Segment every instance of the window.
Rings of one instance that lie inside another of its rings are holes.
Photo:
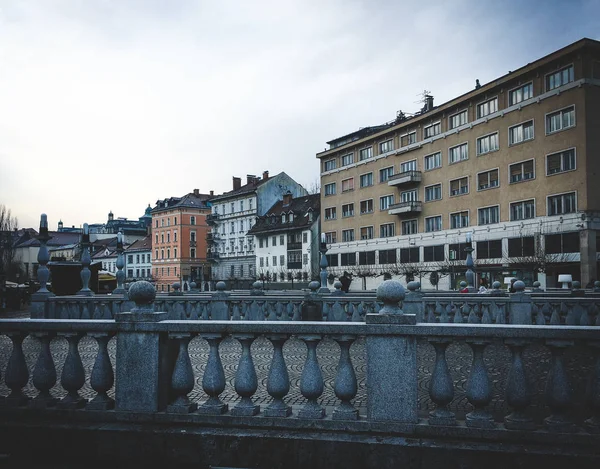
[[[192,258],[196,258],[196,250],[195,248],[191,248],[190,251],[190,257]]]
[[[164,227],[165,224],[165,220],[163,219],[161,219],[161,227]]]
[[[164,259],[164,249],[161,249],[161,259]]]
[[[535,241],[533,236],[527,236],[529,237],[511,238],[508,239],[508,253],[509,257],[527,257],[535,255]]]
[[[133,278],[133,269],[128,269],[127,272],[127,277],[129,278]]]
[[[158,250],[155,250],[155,257],[153,258],[158,259]]]
[[[391,139],[384,142],[380,143],[380,153],[386,153],[393,150],[394,149],[393,140],[392,141]]]
[[[534,124],[533,120],[530,121],[526,122],[509,128],[509,144],[512,145],[520,143],[526,141],[534,139]]]
[[[174,242],[177,242],[177,231],[174,231]]]
[[[418,224],[416,219],[411,220],[401,221],[401,234],[404,235],[409,235],[416,234],[418,231],[417,226],[418,228]]]
[[[156,233],[155,236],[155,243],[158,244],[159,240],[158,233]]]
[[[167,226],[170,226],[170,218],[167,218]]]
[[[423,138],[426,139],[432,137],[441,133],[441,122],[437,122],[432,124],[425,127],[424,126],[423,133]]]
[[[441,183],[425,187],[425,202],[433,201],[436,200],[440,200],[442,197],[442,187]]]
[[[285,255],[280,255],[280,265],[283,266],[285,265]]]
[[[264,267],[264,259],[265,258],[261,257],[259,259],[259,265],[260,267]]]
[[[401,147],[403,147],[412,144],[416,142],[416,131],[412,131],[400,137],[401,141]]]
[[[324,162],[324,171],[330,171],[336,169],[336,159],[331,159]]]
[[[326,232],[326,244],[332,244],[337,243],[337,234],[334,230],[333,232]]]
[[[253,208],[253,199],[250,199],[248,200],[249,204],[249,210],[252,210]]]
[[[450,164],[469,159],[468,158],[468,142],[463,144],[449,148],[449,162]]]
[[[347,242],[354,241],[354,229],[349,229],[345,230],[342,230],[342,242]]]
[[[449,260],[466,260],[467,256],[465,249],[468,245],[465,243],[453,243],[449,244],[449,248],[448,257]]]
[[[424,246],[424,262],[437,262],[444,261],[445,257],[444,250],[444,245],[437,245],[433,246]]]
[[[484,190],[497,187],[499,186],[499,170],[497,169],[492,170],[480,173],[477,174],[477,190]]]
[[[461,211],[463,212],[450,213],[450,229],[464,228],[469,226],[469,211]]]
[[[303,265],[308,265],[308,255],[307,253],[303,253]]]
[[[397,260],[397,253],[396,249],[389,249],[387,250],[379,250],[379,264],[396,264]]]
[[[277,266],[277,256],[272,256],[272,263],[273,261],[272,265],[274,266]]]
[[[466,124],[468,122],[467,109],[456,114],[450,116],[449,119],[449,129],[453,129]]]
[[[373,226],[368,226],[366,227],[361,227],[360,230],[360,239],[363,240],[373,239],[374,233],[374,231]]]
[[[529,99],[533,97],[533,85],[531,82],[527,84],[514,89],[509,92],[509,106],[517,104],[521,102]]]
[[[279,243],[282,247],[285,243],[285,237],[284,235],[280,235],[279,239]],[[306,233],[304,233],[305,237],[306,239]],[[306,240],[303,241],[306,242]]]
[[[373,184],[373,173],[371,172],[361,175],[360,176],[360,187],[362,188],[366,187],[374,185]]]
[[[177,218],[175,215],[174,220],[174,225],[177,225]]]
[[[174,247],[174,257],[176,260],[177,256],[177,247]]]
[[[420,252],[418,246],[413,248],[400,248],[400,263],[416,263],[420,262]]]
[[[574,81],[574,69],[573,64],[556,72],[546,75],[546,81],[545,79],[546,87],[546,92],[556,88],[564,85],[573,81]]]
[[[382,238],[391,237],[395,235],[395,224],[393,223],[386,223],[388,224],[384,224],[380,225],[380,237]]]
[[[346,204],[342,205],[342,217],[350,217],[354,216],[354,203],[349,203],[351,204]]]
[[[344,266],[356,265],[356,256],[354,252],[350,253],[341,253],[340,256],[340,263],[343,267]]]
[[[576,169],[576,160],[575,149],[574,148],[566,150],[560,152],[549,155],[547,155],[546,160],[546,174],[551,175],[563,172],[571,171]]]
[[[360,150],[359,155],[359,160],[362,161],[371,158],[373,155],[372,151],[372,147],[370,147]]]
[[[339,258],[338,254],[326,254],[326,256],[327,262],[329,267],[335,267],[339,266]]]
[[[483,208],[478,209],[478,225],[485,225],[497,223],[499,222],[499,205]]]
[[[231,222],[230,225],[230,233],[234,233],[235,231],[235,222]]]
[[[159,224],[158,226],[158,220],[155,220],[155,228],[158,228]]]
[[[573,105],[569,107],[546,115],[546,134],[552,133],[567,129],[575,126],[575,109]]]
[[[572,213],[576,211],[576,193],[574,192],[566,193],[547,197],[548,204],[548,208],[547,213],[548,216],[559,215],[563,214]]]
[[[326,208],[325,211],[325,219],[328,220],[332,220],[336,219],[336,207],[332,207],[330,208]]]
[[[373,199],[370,199],[366,200],[360,201],[360,214],[364,214],[371,213],[374,211],[373,203]]]
[[[569,233],[564,233],[549,235],[545,235],[545,243],[546,253],[550,254],[571,253],[578,253],[580,250],[580,240],[578,232],[567,232]]]
[[[133,255],[128,255],[127,258],[127,263],[129,264],[133,264]],[[139,256],[138,257],[139,259]]]
[[[392,166],[390,167],[384,168],[379,171],[379,179],[380,183],[383,183],[388,181],[394,174],[394,167]]]
[[[244,220],[240,220],[240,230],[238,231],[243,232],[244,230]]]
[[[526,201],[515,202],[510,204],[510,221],[516,221],[528,219],[531,219],[535,217],[535,199],[525,200]]]
[[[164,243],[164,233],[161,233],[161,243]]]
[[[400,164],[400,173],[404,173],[410,171],[416,171],[417,169],[417,161],[416,160],[412,160]]]
[[[400,202],[405,203],[403,202],[408,202],[417,201],[417,191],[415,188],[414,190],[404,191],[400,193]]]
[[[277,244],[276,245],[277,241],[277,237],[276,236],[272,236],[272,246],[276,246]]]
[[[450,196],[454,196],[467,194],[469,192],[469,188],[468,177],[464,177],[450,181]]]
[[[350,178],[342,180],[341,185],[342,183],[342,192],[346,192],[354,190],[354,178]]]
[[[170,243],[170,232],[167,232],[167,243]]]
[[[477,118],[481,118],[498,111],[498,101],[497,97],[496,97],[477,105]]]
[[[353,153],[348,153],[350,154],[343,155],[341,158],[341,162],[342,166],[346,166],[352,164],[353,162]]]
[[[526,161],[517,163],[509,165],[509,181],[511,184],[523,181],[530,180],[534,178],[534,160],[528,160]]]
[[[336,193],[336,184],[335,182],[333,183],[325,184],[324,188],[325,192],[325,196],[335,195]]]
[[[426,171],[441,167],[441,152],[438,152],[433,154],[425,156],[424,159],[424,167]]]
[[[441,231],[442,229],[442,217],[440,214],[439,216],[427,217],[425,219],[425,230],[426,232],[430,232]]]
[[[491,240],[489,241],[478,241],[476,246],[477,258],[480,259],[498,259],[503,257],[502,248],[502,240]]]
[[[232,201],[230,205],[231,211],[231,213],[234,213],[235,211],[235,203],[233,202]]]
[[[195,225],[196,223],[196,218],[195,216],[191,216],[190,219],[190,223],[191,225]]]
[[[481,155],[498,150],[499,149],[499,145],[498,132],[492,134],[481,137],[477,139],[477,155]]]
[[[359,252],[359,265],[374,265],[375,263],[375,251],[363,251]]]
[[[263,238],[260,238],[258,239],[259,243],[259,248],[263,248]]]
[[[390,206],[394,203],[394,196],[392,195],[388,195],[380,197],[380,210],[388,210]]]

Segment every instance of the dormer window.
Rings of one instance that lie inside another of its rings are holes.
[[[281,222],[284,223],[286,222],[286,217],[285,213],[283,214],[282,214],[281,218]]]
[[[289,221],[290,223],[293,222],[294,216],[292,212],[289,215]]]

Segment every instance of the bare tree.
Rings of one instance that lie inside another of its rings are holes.
[[[383,274],[381,270],[379,265],[372,265],[359,265],[355,266],[351,269],[351,273],[356,276],[360,278],[362,282],[362,289],[366,291],[366,279],[370,277],[376,277]]]
[[[11,211],[4,205],[0,203],[0,286],[4,286],[6,280],[16,280],[18,275],[23,273],[22,263],[16,257],[15,243],[18,237],[17,233],[18,229],[18,219],[12,216]]]
[[[561,263],[567,263],[576,262],[577,258],[577,253],[547,253],[545,243],[542,243],[542,233],[536,233],[534,236],[534,249],[529,255],[515,256],[508,258],[511,266],[514,267],[531,270],[537,273],[547,273],[551,267]]]
[[[312,195],[313,194],[319,194],[321,189],[320,183],[320,179],[315,179],[312,183],[311,182],[307,188],[307,190],[308,194]]]
[[[397,261],[396,263],[389,266],[388,270],[395,275],[401,275],[405,277],[407,283],[412,280],[416,277],[420,277],[425,271],[423,264],[414,262],[408,262],[404,263]]]

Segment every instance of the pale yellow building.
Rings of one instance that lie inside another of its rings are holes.
[[[597,231],[600,227],[600,125],[600,42],[583,39],[441,105],[434,106],[432,97],[427,96],[422,111],[411,117],[400,116],[393,122],[374,127],[368,127],[328,142],[330,149],[317,154],[321,167],[321,192],[322,230],[327,235],[329,260],[335,270],[371,271],[375,273],[407,274],[406,264],[414,265],[425,289],[431,287],[431,272],[438,271],[439,288],[453,287],[463,271],[466,233],[472,232],[478,276],[488,283],[512,276],[523,277],[527,284],[539,279],[543,285],[555,286],[558,273],[569,273],[584,285],[597,278]]]

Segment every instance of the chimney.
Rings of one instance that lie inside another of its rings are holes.
[[[199,189],[194,189],[193,192],[195,196],[199,196]]]
[[[209,194],[211,195],[209,196],[213,196],[214,194],[214,190],[210,190]]]
[[[247,184],[255,183],[256,181],[256,177],[257,176],[248,174],[247,177]]]
[[[432,110],[434,106],[433,105],[433,96],[429,95],[425,95],[425,104],[426,112],[428,112]]]
[[[233,190],[237,190],[241,188],[241,178],[237,177],[233,177]]]
[[[291,193],[291,192],[287,191],[283,196],[283,207],[287,207],[291,205],[293,197]]]
[[[269,171],[263,171],[263,180],[267,180],[269,177]]]

